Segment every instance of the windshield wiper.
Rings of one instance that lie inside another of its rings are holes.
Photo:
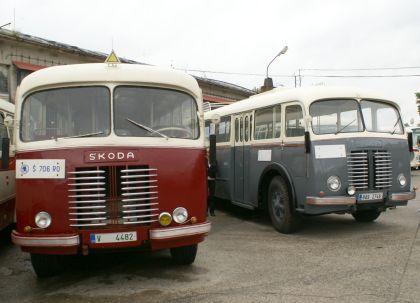
[[[336,136],[337,134],[342,132],[343,130],[349,126],[354,122],[357,120],[355,119],[349,123],[336,132],[335,133]]]
[[[126,120],[139,127],[150,132],[151,133],[155,133],[167,139],[168,141],[169,137],[158,131],[154,130],[151,128],[141,124],[128,118],[125,118]]]
[[[393,131],[391,132],[392,136],[396,131],[396,127],[398,123],[401,119],[401,116],[399,116],[396,122],[393,127]]]
[[[99,132],[89,133],[77,135],[64,137],[56,138],[55,137],[56,141],[58,139],[67,139],[76,138],[91,137],[97,135],[104,134],[104,132],[102,131]]]

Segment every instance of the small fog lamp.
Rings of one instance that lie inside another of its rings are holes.
[[[402,174],[399,174],[397,178],[399,183],[401,187],[405,187],[407,183],[406,176],[405,178],[404,174],[400,173]]]
[[[327,181],[328,188],[332,191],[338,191],[341,187],[341,181],[339,177],[337,176],[330,176]]]
[[[173,212],[173,217],[175,222],[181,224],[185,222],[188,218],[188,214],[187,210],[183,207],[177,207]]]
[[[52,221],[50,214],[46,212],[42,211],[38,213],[37,213],[35,217],[35,223],[38,227],[43,229],[49,227]]]
[[[354,186],[350,185],[347,189],[347,191],[348,195],[352,196],[355,195],[356,189]]]
[[[159,216],[158,220],[161,226],[168,226],[172,221],[172,216],[167,212],[162,212]]]

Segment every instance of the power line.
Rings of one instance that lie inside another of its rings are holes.
[[[282,74],[274,74],[270,76],[272,77],[280,78],[309,77],[342,78],[391,78],[414,77],[420,77],[420,74],[402,74],[380,75],[328,75],[306,74],[300,72],[305,71],[363,71],[386,70],[390,70],[413,69],[420,69],[420,67],[394,67],[372,68],[343,69],[299,69],[300,74],[292,74],[288,75]],[[175,68],[173,69],[189,72],[195,72],[202,73],[231,75],[242,76],[253,76],[264,77],[267,75],[260,73],[232,72],[221,71],[217,71],[194,69],[189,69]]]

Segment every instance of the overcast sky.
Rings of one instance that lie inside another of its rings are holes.
[[[413,117],[417,118],[414,93],[420,91],[420,77],[366,78],[339,78],[318,76],[420,75],[420,68],[360,71],[340,71],[346,69],[420,67],[420,0],[354,0],[348,1],[326,0],[261,0],[257,1],[215,0],[206,1],[196,0],[111,1],[83,0],[1,0],[0,25],[12,22],[8,29],[96,51],[108,53],[114,48],[118,56],[150,64],[187,70],[196,75],[226,81],[251,89],[262,85],[267,65],[286,44],[289,48],[288,52],[274,61],[268,70],[276,86],[295,87],[294,76],[301,70],[302,86],[317,85],[334,85],[359,86],[382,91],[389,95],[400,104],[406,121]],[[329,71],[316,71],[307,69],[334,69]],[[201,70],[207,72],[194,72],[190,70]]]

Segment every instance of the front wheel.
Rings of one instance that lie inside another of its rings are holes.
[[[36,274],[39,278],[44,278],[48,277],[53,276],[59,273],[63,270],[63,264],[61,258],[63,256],[55,255],[37,254],[31,253],[31,262],[34,270]]]
[[[180,247],[172,248],[170,250],[171,255],[175,263],[182,265],[189,265],[193,263],[196,257],[198,246],[196,243],[195,245],[185,246]]]
[[[381,212],[380,210],[376,209],[372,209],[370,210],[357,211],[353,213],[352,214],[352,215],[356,221],[361,222],[371,222],[375,220],[380,216]]]
[[[277,176],[272,179],[268,188],[268,207],[269,213],[272,223],[276,230],[282,233],[292,233],[296,231],[300,226],[301,222],[301,217],[293,211],[286,182],[279,176]]]

